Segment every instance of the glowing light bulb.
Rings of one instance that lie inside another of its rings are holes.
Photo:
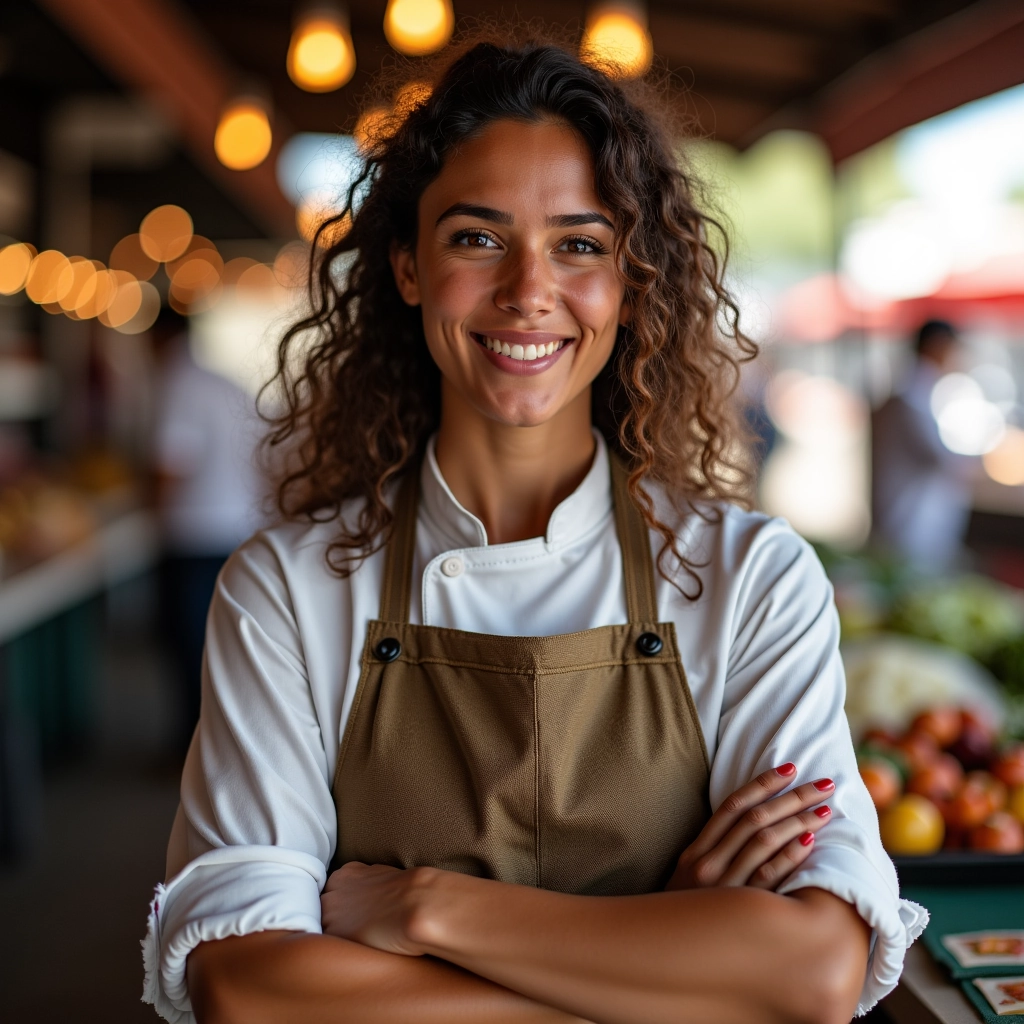
[[[272,142],[272,132],[266,109],[256,99],[242,98],[232,102],[224,109],[215,133],[214,146],[217,157],[226,167],[236,170],[247,170],[259,165],[269,154]]]
[[[384,19],[384,30],[389,43],[400,52],[412,56],[429,54],[441,48],[451,37],[454,26],[454,15],[451,0],[389,0]]]
[[[607,73],[616,77],[632,78],[641,76],[650,68],[653,57],[653,44],[646,26],[646,19],[640,9],[629,5],[610,5],[596,8],[589,17],[581,46],[581,56],[583,60],[599,67]]]
[[[347,25],[339,12],[327,8],[309,11],[297,23],[292,35],[287,58],[287,71],[293,82],[302,89],[312,92],[328,92],[339,88],[350,80],[356,68],[355,51]]]

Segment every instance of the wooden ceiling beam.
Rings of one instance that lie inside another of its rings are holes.
[[[650,29],[656,53],[665,58],[669,63],[707,69],[712,72],[739,75],[748,79],[779,83],[798,84],[814,80],[819,70],[824,43],[820,37],[752,26],[741,22],[693,15],[672,15],[653,9],[650,14]]]
[[[902,129],[977,99],[1024,82],[1024,5],[1018,0],[982,0],[860,63],[821,94],[807,125],[822,135],[837,163]]]
[[[171,121],[200,167],[245,205],[247,212],[274,237],[294,234],[293,210],[277,185],[275,174],[276,156],[287,130],[279,121],[274,124],[274,146],[266,161],[248,171],[232,171],[220,164],[212,146],[220,112],[242,78],[207,41],[185,13],[170,0],[38,0],[41,4],[111,76],[153,101]]]

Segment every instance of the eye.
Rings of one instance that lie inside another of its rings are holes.
[[[606,248],[599,243],[596,239],[584,236],[577,236],[566,239],[560,244],[559,249],[573,255],[579,255],[602,254],[607,252]]]
[[[497,248],[497,244],[494,238],[485,232],[478,230],[463,230],[452,236],[451,243],[469,248]]]

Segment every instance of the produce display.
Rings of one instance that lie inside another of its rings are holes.
[[[879,728],[866,731],[857,750],[860,774],[878,811],[882,841],[889,853],[895,856],[931,855],[942,849],[970,850],[1001,854],[1024,854],[1024,742],[1000,741],[991,716],[972,709],[938,705],[918,713],[902,733]]]

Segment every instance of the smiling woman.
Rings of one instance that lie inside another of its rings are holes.
[[[249,540],[226,564],[209,614],[202,717],[186,762],[181,803],[146,937],[147,996],[168,1019],[210,1022],[572,1022],[846,1022],[892,988],[925,914],[901,899],[850,744],[832,593],[812,552],[785,524],[745,510],[729,396],[751,346],[739,332],[705,217],[661,127],[636,95],[555,45],[479,43],[442,59],[431,95],[370,145],[364,176],[351,188],[343,236],[325,224],[310,284],[313,312],[284,338],[278,370],[286,405],[273,438],[294,460],[278,491],[284,523]]]

